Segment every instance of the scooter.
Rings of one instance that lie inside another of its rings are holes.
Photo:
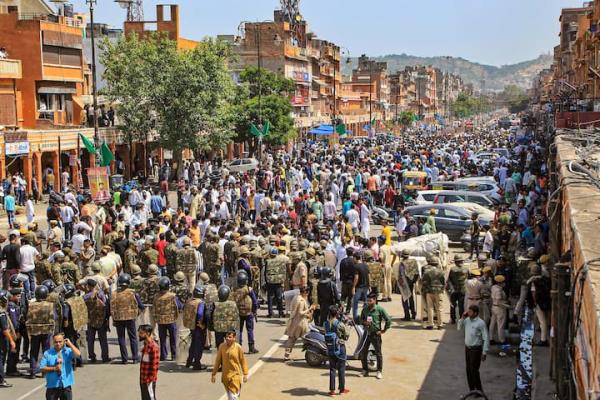
[[[326,345],[324,336],[325,332],[324,328],[310,323],[310,330],[303,337],[303,350],[305,353],[305,359],[309,366],[317,368],[329,360],[328,350]],[[347,360],[361,360],[361,354],[366,342],[367,336],[363,326],[355,323],[350,319],[344,322],[347,326],[353,327],[358,339],[356,347],[352,353],[347,353]],[[369,372],[374,372],[377,370],[376,355],[372,345],[368,350],[367,361]]]

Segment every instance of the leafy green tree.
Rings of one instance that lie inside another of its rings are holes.
[[[517,113],[522,111],[526,109],[528,105],[529,101],[529,97],[524,89],[519,87],[515,85],[506,85],[502,93],[500,93],[499,97],[509,109],[510,113]]]
[[[406,111],[402,111],[398,117],[398,123],[403,126],[408,126],[412,124],[415,120],[416,119],[416,115],[410,110],[404,110]]]
[[[205,38],[194,50],[178,50],[167,65],[161,65],[161,70],[155,72],[160,82],[152,93],[152,98],[160,119],[157,129],[159,134],[159,143],[163,147],[178,153],[187,148],[209,151],[223,148],[232,139],[233,133],[232,102],[234,98],[235,86],[228,68],[228,63],[232,55],[230,47],[226,42]]]
[[[124,135],[132,150],[134,142],[145,140],[156,124],[155,109],[152,99],[152,92],[155,86],[152,60],[161,63],[166,59],[163,55],[172,54],[175,49],[175,42],[167,40],[139,40],[135,34],[128,37],[121,37],[114,43],[106,39],[100,43],[100,60],[105,67],[103,76],[107,84],[103,91],[111,101],[117,103],[119,128]],[[132,163],[130,163],[129,175],[132,175]]]
[[[130,143],[145,138],[151,132],[158,133],[158,144],[165,149],[173,150],[176,160],[180,158],[182,150],[189,148],[209,151],[221,149],[232,139],[235,120],[232,115],[235,86],[227,66],[232,56],[230,47],[227,43],[210,39],[203,40],[197,47],[191,50],[178,49],[175,42],[158,33],[141,41],[134,35],[119,38],[115,43],[103,41],[101,59],[106,68],[104,77],[107,82],[106,93],[110,99],[118,103],[118,113],[122,131],[126,134]]]
[[[236,90],[234,111],[236,142],[248,142],[250,146],[249,151],[251,155],[256,151],[257,141],[250,133],[251,124],[258,125],[260,118],[263,123],[270,122],[270,127],[269,135],[263,138],[265,143],[279,145],[284,144],[295,137],[297,133],[292,115],[292,108],[289,96],[295,91],[295,85],[292,80],[267,70],[261,69],[260,76],[256,66],[247,66],[240,72],[240,83]],[[259,105],[259,93],[262,94]]]

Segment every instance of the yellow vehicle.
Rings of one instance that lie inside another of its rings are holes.
[[[402,182],[402,190],[428,190],[429,178],[426,172],[422,171],[407,171],[403,173]]]

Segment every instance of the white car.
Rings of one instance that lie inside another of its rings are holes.
[[[241,159],[237,159],[233,160],[226,165],[226,168],[231,172],[236,172],[241,173],[258,169],[258,161],[253,158],[243,158]]]
[[[443,190],[419,190],[421,191],[417,191],[417,195],[414,200],[415,204],[418,205],[433,204],[435,198],[438,193],[442,191]]]

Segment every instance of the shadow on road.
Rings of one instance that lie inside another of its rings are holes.
[[[441,339],[429,339],[433,343],[437,343],[437,348],[422,384],[418,391],[417,400],[438,400],[457,399],[469,392],[466,377],[464,353],[464,333],[456,330],[456,325],[446,325]],[[490,400],[512,400],[512,392],[514,385],[515,357],[498,357],[498,347],[492,345],[487,359],[481,366],[481,376],[483,388]],[[461,387],[465,389],[456,389]]]

